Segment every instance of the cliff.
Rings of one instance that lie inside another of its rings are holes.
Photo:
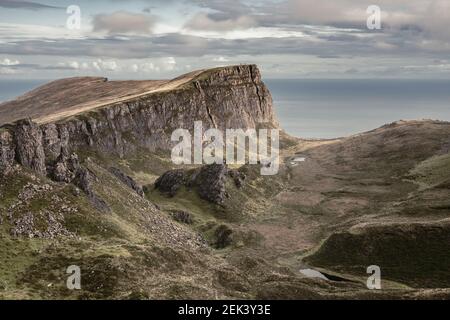
[[[56,167],[67,166],[66,162],[70,154],[89,148],[100,154],[124,157],[143,149],[152,152],[158,150],[169,150],[172,146],[170,139],[171,133],[178,128],[192,129],[194,121],[203,121],[204,128],[254,128],[263,124],[270,127],[277,126],[269,91],[262,81],[260,72],[255,65],[240,65],[193,72],[169,81],[123,81],[115,82],[100,78],[78,78],[59,80],[32,91],[14,101],[0,104],[0,170],[5,170],[17,162],[44,175],[51,174]],[[24,120],[24,115],[30,115]]]

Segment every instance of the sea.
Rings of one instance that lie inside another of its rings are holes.
[[[272,94],[276,113],[282,128],[291,135],[304,138],[328,139],[346,136],[371,130],[386,124],[399,120],[429,119],[450,121],[450,80],[360,79],[356,80],[322,79],[266,79],[265,82]],[[47,82],[49,80],[0,80],[0,102],[9,100]]]

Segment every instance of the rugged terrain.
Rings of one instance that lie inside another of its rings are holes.
[[[0,298],[55,299],[171,299],[175,298],[234,299],[320,299],[385,298],[408,299],[450,298],[450,123],[435,121],[399,121],[359,135],[333,140],[304,140],[281,133],[282,165],[277,176],[260,176],[260,165],[175,166],[170,160],[171,132],[178,128],[192,129],[194,121],[202,120],[205,128],[278,128],[271,97],[256,65],[242,65],[194,72],[169,81],[116,82],[98,78],[77,78],[55,81],[0,106],[0,279]],[[81,266],[82,290],[68,290],[66,268],[71,265]],[[368,290],[366,268],[371,265],[381,266],[382,290]],[[328,280],[305,276],[304,269],[319,270]]]

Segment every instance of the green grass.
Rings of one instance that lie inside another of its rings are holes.
[[[176,196],[172,198],[162,194],[159,191],[152,188],[146,193],[146,197],[152,202],[156,204],[165,212],[169,215],[170,212],[177,211],[186,211],[192,214],[194,219],[194,226],[198,227],[207,224],[211,222],[215,223],[218,219],[214,216],[217,211],[217,207],[200,198],[194,190],[189,190],[185,187],[181,187]]]
[[[436,186],[449,180],[450,180],[450,154],[444,154],[446,155],[435,156],[424,161],[417,165],[414,169],[410,171],[410,175],[416,182],[425,187],[429,187]]]
[[[2,292],[13,291],[19,289],[17,285],[18,277],[19,274],[24,271],[36,261],[38,260],[41,252],[49,243],[49,241],[37,239],[13,239],[2,232],[0,239],[0,297]]]

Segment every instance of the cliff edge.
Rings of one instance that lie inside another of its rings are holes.
[[[104,78],[74,78],[55,81],[34,90],[12,101],[0,105],[0,170],[4,170],[12,166],[15,161],[42,174],[48,174],[61,159],[80,149],[92,148],[97,153],[122,157],[143,149],[150,151],[169,150],[172,146],[170,139],[171,133],[178,128],[192,129],[194,121],[203,121],[204,128],[254,128],[261,125],[273,127],[278,126],[274,113],[270,92],[262,81],[259,69],[254,65],[241,65],[196,71],[168,81],[109,81]]]

